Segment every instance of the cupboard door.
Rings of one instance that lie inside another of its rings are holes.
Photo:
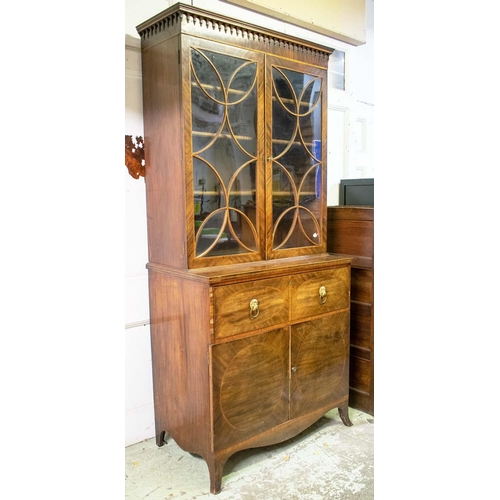
[[[291,341],[291,383],[290,418],[294,418],[326,406],[348,395],[349,369],[349,312],[347,311],[311,321],[292,326]]]
[[[213,401],[214,439],[215,451],[223,450],[288,420],[289,382],[288,378],[289,342],[289,328],[281,328],[267,333],[212,346]]]
[[[326,72],[321,69],[283,61],[277,58],[268,57],[266,71],[267,90],[266,116],[270,123],[270,134],[266,137],[267,177],[267,190],[270,194],[267,207],[268,237],[268,254],[273,258],[324,252],[326,248],[326,215],[325,164],[326,150],[324,146],[326,138]]]
[[[263,133],[259,124],[263,122],[263,107],[259,98],[263,85],[261,55],[235,48],[222,47],[214,43],[192,41],[189,48],[190,112],[190,158],[192,165],[190,216],[193,230],[192,245],[192,267],[217,264],[257,260],[262,258],[261,211],[257,208],[264,204],[261,164]]]

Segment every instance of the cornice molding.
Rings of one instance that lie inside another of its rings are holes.
[[[300,53],[311,54],[327,59],[333,51],[333,48],[325,46],[241,21],[184,4],[176,4],[136,27],[142,41],[146,41],[166,32],[183,33],[187,34],[204,32],[209,39],[211,33],[217,37],[222,35],[234,37],[244,43],[262,44]]]

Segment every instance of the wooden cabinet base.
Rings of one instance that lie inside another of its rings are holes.
[[[212,494],[220,491],[224,464],[230,456],[240,450],[278,443],[295,436],[332,409],[337,408],[344,424],[350,426],[348,411],[349,372],[350,259],[323,255],[313,259],[298,257],[278,260],[267,266],[257,263],[226,267],[215,267],[192,271],[180,271],[149,263],[152,350],[156,437],[158,446],[162,445],[166,435],[172,437],[181,448],[204,458],[209,468]],[[258,302],[258,309],[251,310],[252,301]],[[232,316],[226,312],[229,306],[234,310]],[[303,307],[292,307],[298,300]]]

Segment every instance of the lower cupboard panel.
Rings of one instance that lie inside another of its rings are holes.
[[[289,380],[289,331],[287,327],[266,333],[212,346],[214,435],[215,451],[225,449],[288,420]]]
[[[214,431],[214,449],[216,453],[230,448],[288,422],[303,417],[347,399],[349,387],[349,310],[302,323],[212,346],[213,415]]]
[[[291,371],[290,418],[295,418],[335,402],[348,394],[349,360],[349,311],[324,317],[292,326],[291,345]]]

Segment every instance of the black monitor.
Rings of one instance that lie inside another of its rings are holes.
[[[364,178],[362,179],[343,179],[340,181],[339,192],[339,205],[374,206],[374,178]]]

